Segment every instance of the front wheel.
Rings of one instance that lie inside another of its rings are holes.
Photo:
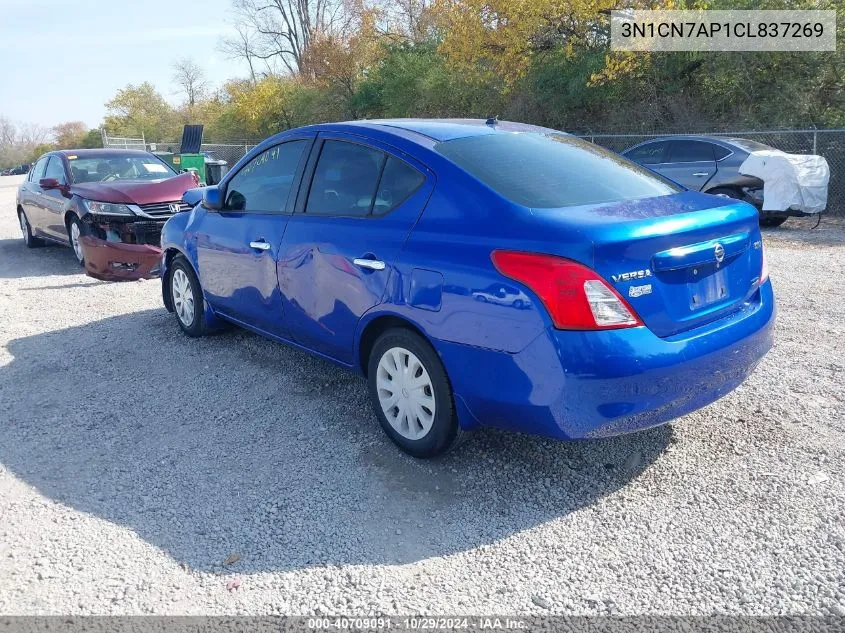
[[[190,264],[181,254],[174,259],[168,273],[168,286],[172,306],[178,323],[183,332],[190,337],[199,337],[204,335],[207,331],[204,309],[204,302],[200,283]]]
[[[68,221],[68,232],[71,245],[78,263],[82,266],[85,264],[84,255],[81,244],[82,228],[81,221],[74,214]]]
[[[403,451],[417,458],[430,458],[445,452],[454,444],[460,432],[455,410],[451,386],[444,368],[436,352],[424,338],[407,329],[392,329],[382,334],[375,343],[370,353],[368,368],[369,390],[379,422],[386,433]]]

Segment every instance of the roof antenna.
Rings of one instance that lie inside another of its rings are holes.
[[[495,117],[489,118],[487,119],[485,124],[487,125],[494,126],[498,124],[499,120],[499,116],[497,114]]]

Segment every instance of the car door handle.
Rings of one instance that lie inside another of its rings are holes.
[[[270,249],[271,245],[267,242],[263,240],[256,241],[252,241],[248,244],[251,248],[260,250],[265,251]]]
[[[363,258],[357,258],[353,260],[353,264],[359,267],[374,270],[385,270],[385,264],[383,261]]]
[[[706,172],[696,172],[692,174],[693,176],[702,177],[706,176],[710,173]]]

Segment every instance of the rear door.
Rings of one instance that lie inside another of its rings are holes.
[[[411,229],[419,217],[434,186],[434,177],[423,165],[389,147],[351,135],[321,133],[300,192],[296,212],[289,222],[279,255],[278,274],[281,292],[286,302],[284,312],[291,336],[305,346],[346,363],[352,363],[355,330],[362,315],[382,301],[393,267]]]
[[[673,140],[668,143],[667,152],[663,162],[651,168],[670,179],[692,190],[701,191],[716,173],[717,167],[714,152],[714,146],[710,143],[702,141],[686,140]]]
[[[294,193],[313,140],[313,134],[291,138],[260,153],[238,170],[223,186],[224,206],[220,211],[205,210],[199,219],[195,231],[199,276],[207,299],[215,311],[244,324],[280,336],[286,335],[282,315],[283,308],[276,273],[276,260],[292,207]]]

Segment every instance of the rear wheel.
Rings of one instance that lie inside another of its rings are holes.
[[[33,248],[44,245],[44,243],[41,239],[34,237],[29,223],[23,210],[19,209],[18,214],[20,227],[25,245],[29,248]]]
[[[762,227],[770,227],[772,228],[781,226],[788,218],[775,216],[771,217],[761,216],[759,222]]]
[[[445,452],[454,444],[460,432],[454,406],[452,390],[444,368],[437,354],[425,339],[410,330],[396,328],[383,333],[376,341],[370,353],[368,365],[369,390],[379,422],[386,433],[403,451],[417,458],[430,458]]]
[[[737,190],[723,187],[724,188],[716,188],[707,192],[708,194],[735,199],[743,199],[743,197]]]
[[[204,302],[201,287],[195,273],[187,260],[181,255],[174,258],[168,273],[168,285],[171,301],[178,324],[185,334],[192,337],[201,337],[207,332],[204,310]]]

